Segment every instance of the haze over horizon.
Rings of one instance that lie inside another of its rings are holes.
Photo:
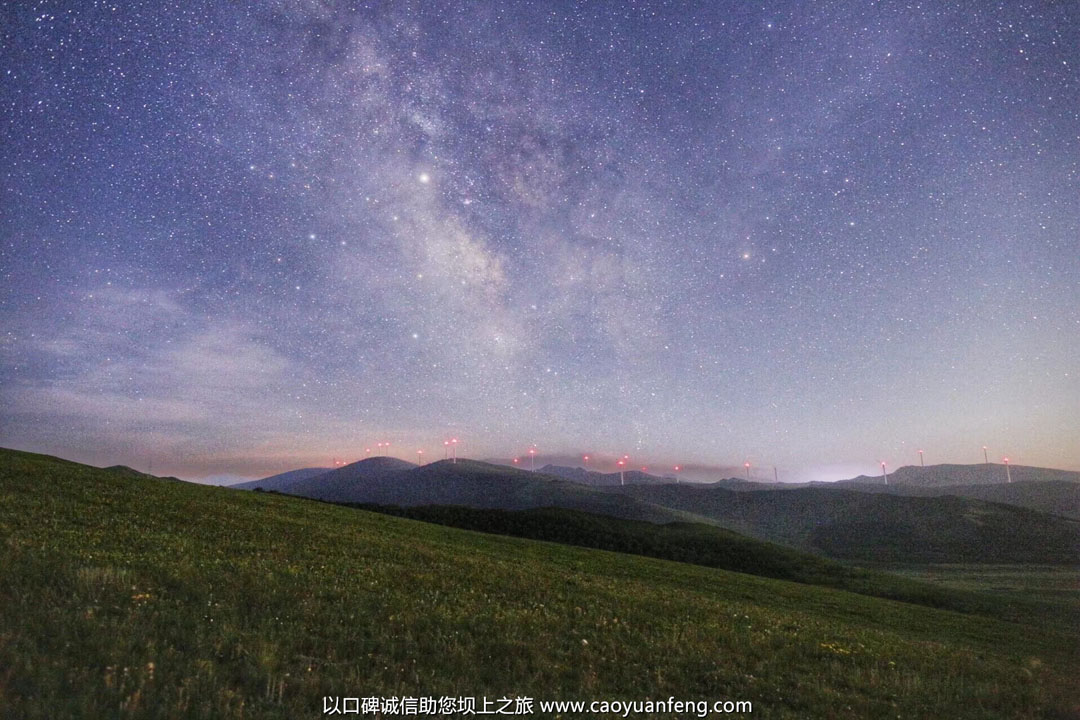
[[[629,453],[633,468],[674,466],[780,468],[782,479],[838,479],[905,465],[953,463],[1001,462],[1080,471],[1080,37],[1080,5],[1072,3],[963,8],[844,2],[826,3],[531,3],[506,6],[441,2],[364,5],[350,2],[107,6],[90,3],[13,4],[1,10],[0,99],[8,117],[0,136],[0,446],[190,478],[251,477],[363,456],[365,448],[388,440],[396,457],[441,459],[443,439],[460,437],[462,456],[564,458]]]

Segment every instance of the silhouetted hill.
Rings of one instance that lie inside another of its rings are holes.
[[[296,482],[280,489],[284,493],[338,503],[412,506],[425,505],[457,505],[476,508],[493,508],[513,510],[547,507],[561,507],[650,522],[669,522],[691,518],[687,513],[652,506],[635,499],[606,493],[549,475],[464,459],[440,461],[418,467],[410,463],[390,458],[371,458],[342,468]]]
[[[940,464],[923,467],[917,466],[903,466],[889,473],[888,486],[901,485],[924,487],[962,486],[1005,484],[1011,474],[1012,483],[1054,481],[1080,483],[1080,472],[1019,465],[1011,465],[1008,474],[1004,464]],[[870,485],[885,485],[885,478],[879,475],[871,476],[865,475],[829,484],[835,487]]]
[[[702,484],[700,486],[715,488],[719,487],[739,491],[751,491],[758,490],[762,491],[785,490],[789,490],[804,487],[809,487],[809,483],[786,483],[749,481],[739,478],[727,478],[712,483]]]
[[[626,470],[621,478],[619,472],[611,473],[603,473],[595,471],[589,471],[580,467],[561,466],[549,464],[537,469],[539,473],[557,477],[580,484],[592,486],[617,486],[624,482],[628,485],[633,484],[655,484],[674,483],[676,479],[654,475],[638,470]]]
[[[1017,506],[1080,520],[1080,483],[1069,481],[1028,481],[1003,484],[924,486],[901,484],[877,485],[851,484],[843,488],[861,492],[913,496],[936,497],[950,495]]]
[[[788,544],[839,558],[894,562],[1080,563],[1080,523],[1028,509],[958,497],[917,497],[839,489],[805,488],[786,491],[743,491],[682,485],[608,487],[604,491],[627,495],[651,504],[691,512],[711,518],[722,526],[762,539]]]
[[[394,479],[400,475],[416,468],[415,464],[392,457],[379,456],[365,459],[345,466],[290,483],[280,488],[280,492],[335,502],[350,501],[353,497],[377,494],[382,487],[392,487]]]
[[[888,493],[883,486],[858,485],[785,489],[779,486],[756,490],[660,482],[652,475],[626,485],[587,485],[546,474],[468,460],[440,461],[419,467],[394,458],[373,458],[285,485],[280,492],[338,503],[413,506],[444,505],[511,510],[555,507],[659,523],[683,520],[714,522],[737,532],[839,558],[894,562],[1001,562],[1080,563],[1080,523],[1023,508],[955,496],[952,486],[891,485]],[[978,493],[1007,493],[1018,497],[1034,490],[1046,490],[1039,501],[1043,506],[1056,502],[1069,483],[1052,491],[1034,483],[1013,483],[1007,486],[975,486]],[[921,497],[940,491],[950,493],[941,497]]]
[[[937,465],[925,467],[908,466],[900,468],[889,476],[889,484],[885,486],[883,477],[864,476],[834,483],[815,483],[815,487],[852,489],[865,492],[928,497],[949,495],[1002,503],[1069,517],[1080,520],[1080,472],[1025,466],[1010,467],[1012,482],[1008,482],[1004,465]]]
[[[280,491],[292,484],[320,475],[330,472],[332,468],[314,468],[304,468],[285,472],[257,480],[238,483],[228,486],[235,489],[244,489],[253,490],[257,488],[267,491]]]

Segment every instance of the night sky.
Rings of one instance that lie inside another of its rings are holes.
[[[540,461],[592,453],[603,470],[622,453],[659,471],[675,463],[723,469],[750,461],[763,478],[827,479],[919,462],[980,462],[986,444],[992,459],[1080,470],[1080,3],[663,2],[451,2],[103,3],[3,2],[0,17],[0,445],[187,477],[253,476],[358,457],[381,440],[404,459],[442,457],[442,440],[457,435],[463,457],[509,458],[536,444]]]

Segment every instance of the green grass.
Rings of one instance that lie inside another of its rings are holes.
[[[1080,638],[1080,567],[1070,566],[954,564],[935,564],[931,565],[883,565],[876,569],[888,571],[890,575],[897,575],[916,580],[922,584],[930,583],[952,592],[972,593],[995,600],[999,606],[1010,606],[1020,612],[1027,612],[1075,637]]]
[[[654,557],[832,588],[934,607],[1015,620],[1057,605],[1034,600],[1025,593],[1013,593],[1003,602],[1003,597],[986,592],[984,585],[953,586],[857,567],[732,532],[722,528],[696,523],[675,522],[661,525],[559,508],[511,511],[449,506],[422,506],[412,507],[351,505],[379,512],[464,529]]]
[[[777,491],[735,491],[682,484],[607,488],[649,504],[698,514],[737,532],[844,560],[862,562],[922,563],[1050,564],[1075,566],[1080,564],[1080,522],[1024,508],[952,496],[918,497],[816,487]]]
[[[843,717],[1057,717],[1080,704],[1073,682],[1079,666],[1074,639],[1045,629],[798,584],[660,560],[471,532],[286,497],[134,478],[26,453],[0,453],[0,717],[51,718],[80,717],[313,717],[321,714],[323,695],[523,695],[545,699],[667,698],[751,700],[755,715],[772,718]]]

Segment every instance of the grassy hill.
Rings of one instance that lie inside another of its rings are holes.
[[[449,506],[427,506],[409,507],[360,505],[365,509],[463,529],[560,543],[658,558],[838,589],[935,607],[985,614],[1008,619],[1024,618],[1028,613],[1048,610],[1044,602],[1029,603],[1015,596],[1005,603],[984,594],[945,590],[925,582],[915,582],[890,574],[870,571],[779,545],[755,539],[713,526],[696,523],[676,522],[661,525],[557,508],[509,511]],[[1069,613],[1067,608],[1058,608],[1059,619],[1080,629],[1080,613]]]
[[[755,714],[771,718],[842,717],[1062,717],[1080,707],[1080,695],[1073,682],[1080,664],[1074,640],[1038,623],[1025,625],[679,563],[459,530],[282,496],[135,478],[37,455],[0,450],[0,705],[0,716],[27,718],[144,717],[289,718],[319,715],[324,696],[527,696],[539,700],[677,698],[752,701]]]
[[[928,497],[939,497],[949,495],[1017,506],[1080,520],[1080,483],[1068,480],[1027,480],[1010,483],[936,486],[899,484],[885,485],[847,485],[846,488],[866,492]]]
[[[340,469],[285,486],[281,492],[330,502],[405,506],[428,505],[457,505],[470,507],[514,510],[547,507],[562,507],[609,515],[614,517],[655,522],[670,522],[692,517],[686,512],[660,507],[629,497],[610,494],[553,476],[470,460],[440,461],[421,466],[390,458],[380,457],[363,460]]]
[[[696,513],[731,529],[762,539],[784,543],[838,558],[882,562],[962,562],[1080,564],[1080,522],[1022,508],[951,496],[921,497],[868,493],[841,489],[803,488],[781,491],[734,491],[721,488],[666,485],[606,489],[655,505]]]

